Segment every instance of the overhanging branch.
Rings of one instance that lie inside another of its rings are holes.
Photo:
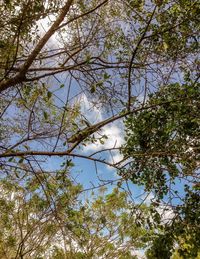
[[[20,83],[24,80],[26,76],[26,72],[27,72],[29,68],[32,64],[37,56],[40,52],[47,42],[55,32],[64,19],[68,12],[73,2],[73,0],[68,0],[63,7],[59,15],[55,21],[49,29],[45,34],[40,40],[27,59],[20,69],[19,73],[15,76],[12,78],[5,80],[0,83],[0,93],[9,88]]]

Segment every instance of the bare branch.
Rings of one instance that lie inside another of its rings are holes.
[[[127,107],[130,112],[131,106],[131,87],[132,89],[131,85],[132,85],[131,81],[131,77],[133,62],[140,46],[140,45],[145,38],[145,36],[155,13],[156,9],[157,6],[155,6],[153,11],[147,24],[142,35],[139,40],[132,54],[132,55],[129,66],[128,79],[128,107]]]

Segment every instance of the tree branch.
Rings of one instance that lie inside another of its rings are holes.
[[[37,156],[51,156],[49,157],[56,156],[69,156],[73,157],[86,159],[92,161],[102,163],[115,168],[118,169],[119,169],[116,165],[108,162],[104,160],[96,158],[94,158],[87,156],[79,154],[69,153],[71,152],[67,150],[67,151],[60,152],[44,151],[31,151],[17,152],[13,152],[5,153],[1,155],[0,154],[0,158],[17,157]]]
[[[141,107],[137,109],[131,110],[131,111],[129,110],[123,113],[109,118],[105,120],[91,126],[85,128],[79,131],[73,135],[68,139],[68,143],[75,143],[77,142],[81,143],[81,142],[92,134],[96,132],[100,129],[108,124],[113,122],[117,120],[125,117],[131,114],[132,114],[145,110],[154,108],[158,106],[160,106],[174,102],[185,100],[185,96],[184,98],[168,101],[156,104],[150,105],[145,107]]]
[[[0,85],[0,93],[14,85],[21,83],[25,79],[26,75],[26,73],[34,61],[37,56],[40,52],[47,42],[55,32],[58,28],[61,23],[64,19],[70,8],[73,2],[73,0],[68,0],[63,7],[59,15],[55,21],[49,29],[45,34],[40,40],[27,59],[20,69],[20,72],[15,76],[14,77],[1,82]]]
[[[128,106],[127,108],[130,112],[131,106],[131,77],[133,62],[140,46],[140,45],[145,38],[145,36],[155,13],[156,9],[157,6],[155,6],[153,11],[147,24],[142,35],[141,36],[132,54],[132,55],[129,66],[128,77]]]

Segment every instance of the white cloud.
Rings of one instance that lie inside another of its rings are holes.
[[[175,215],[173,210],[171,206],[167,204],[161,203],[160,203],[157,209],[158,212],[161,216],[161,221],[164,223],[170,222],[170,220],[174,218]],[[155,195],[151,192],[149,193],[145,193],[140,197],[139,202],[139,203],[144,201],[145,204],[149,206],[155,198]]]
[[[171,222],[169,221],[173,219],[175,215],[173,209],[168,205],[161,205],[158,207],[158,211],[161,216],[162,222],[164,223]]]
[[[51,22],[55,20],[55,15],[50,15],[46,17],[42,19],[40,19],[37,23],[39,32],[38,30],[38,32],[41,37],[44,36],[44,35],[49,29],[53,22]],[[48,42],[48,45],[51,41],[51,43],[55,43],[56,41],[55,34],[53,34]]]
[[[65,39],[65,42],[68,42],[71,38],[70,34],[69,34],[66,26],[66,31],[63,30],[62,33],[62,39],[61,39],[59,35],[59,30],[57,33],[57,31],[51,36],[46,45],[47,47],[48,45],[49,49],[54,48],[58,49],[63,47],[63,41],[61,40],[63,39]],[[37,23],[38,29],[38,33],[40,37],[43,37],[45,34],[50,28],[55,21],[57,17],[53,14],[51,14],[46,17],[42,19],[40,19]]]
[[[104,149],[110,149],[120,147],[123,142],[123,131],[118,126],[113,123],[112,125],[109,125],[102,128],[99,132],[100,133],[95,133],[95,137],[99,137],[105,135],[107,136],[107,138],[104,142],[104,144],[102,144],[98,141],[97,143],[93,143],[86,146],[84,149],[85,152],[92,151],[96,151]]]
[[[114,163],[118,163],[118,162],[122,161],[123,157],[123,155],[118,152],[115,152],[115,153],[112,157]]]
[[[101,138],[103,135],[107,136],[107,139],[103,139],[105,143],[100,143],[100,140],[95,143],[93,143],[89,144],[83,148],[83,152],[91,152],[89,153],[95,152],[106,149],[110,149],[112,153],[109,153],[109,162],[112,163],[116,163],[120,161],[123,157],[119,152],[119,150],[111,150],[111,149],[120,147],[124,142],[124,132],[122,122],[118,121],[116,121],[105,126],[96,133],[93,135],[97,138]],[[103,113],[101,108],[96,107],[88,100],[87,96],[83,94],[79,99],[78,101],[80,101],[81,105],[81,110],[84,115],[91,124],[94,124],[104,120],[103,117]]]
[[[108,162],[115,164],[123,159],[123,155],[121,154],[120,153],[118,149],[111,150],[114,148],[117,148],[121,146],[124,142],[123,135],[123,130],[121,129],[121,125],[117,125],[113,123],[114,124],[106,126],[101,129],[100,134],[96,133],[94,134],[97,138],[101,136],[106,135],[107,137],[108,138],[104,140],[104,144],[102,144],[98,141],[97,143],[92,143],[85,146],[83,151],[86,152],[95,152],[106,149],[110,149],[110,151],[106,152],[103,153],[109,155]],[[111,168],[109,167],[109,169],[113,169]]]
[[[94,106],[92,102],[89,101],[88,97],[84,94],[82,94],[76,101],[81,104],[81,111],[91,124],[93,124],[98,122],[102,120],[103,120],[102,115],[102,111],[100,107],[98,108]]]
[[[133,256],[137,256],[138,259],[142,259],[146,258],[145,255],[145,251],[143,250],[135,250],[131,253]]]

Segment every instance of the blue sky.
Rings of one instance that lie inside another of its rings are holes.
[[[73,159],[75,166],[72,170],[73,177],[76,177],[77,181],[84,185],[84,188],[89,188],[92,186],[91,182],[95,185],[99,184],[98,176],[105,180],[112,179],[116,180],[118,176],[117,175],[115,170],[110,168],[106,165],[98,163],[97,166],[97,171],[94,164],[95,163],[85,159]],[[93,124],[98,122],[108,117],[112,114],[106,114],[104,109],[99,106],[98,108],[94,106],[90,97],[82,91],[78,84],[73,81],[69,96],[70,104],[71,106],[73,102],[79,102],[81,106],[81,113]],[[87,155],[92,154],[92,153],[104,148],[110,148],[114,147],[119,146],[123,143],[123,139],[124,133],[123,128],[122,121],[115,121],[117,122],[108,125],[101,129],[100,134],[103,135],[107,135],[108,137],[104,144],[90,144],[85,147],[82,146],[81,150],[75,150],[74,152]],[[56,78],[49,83],[51,91],[58,97],[57,99],[54,95],[56,105],[61,107],[65,105],[68,90],[70,77],[68,73],[64,73],[56,76]],[[114,162],[118,162],[122,157],[118,151],[112,151],[112,159],[108,152],[106,153],[99,154],[98,157],[105,158],[108,162],[112,162],[114,158]],[[62,160],[61,158],[55,157],[47,160],[49,161],[46,165],[50,170],[58,169]],[[136,196],[143,194],[143,188],[130,184],[131,188]],[[44,21],[40,21],[40,28],[39,26],[40,33],[44,33],[44,31],[48,28],[48,24],[47,20],[42,20]],[[48,44],[49,48],[54,47],[59,43],[55,34],[51,39]],[[176,184],[176,189],[182,193],[184,189],[177,179]],[[66,85],[61,89],[58,88],[62,84]],[[139,96],[142,102],[143,97],[141,93]],[[137,88],[135,86],[136,95],[138,95]],[[98,133],[95,133],[96,137],[99,137]],[[139,83],[144,84],[144,81]],[[13,112],[11,108],[11,113]],[[140,88],[140,85],[137,86]],[[112,186],[109,187],[112,189]],[[60,89],[57,91],[55,90]]]

